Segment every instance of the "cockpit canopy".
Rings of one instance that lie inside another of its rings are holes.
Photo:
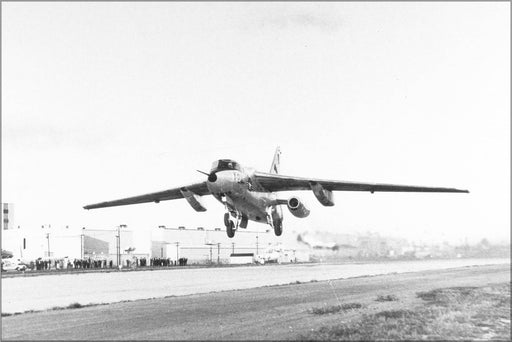
[[[241,171],[241,169],[240,165],[236,162],[232,160],[228,159],[222,159],[215,161],[212,165],[211,174],[219,171],[230,170],[236,170]]]

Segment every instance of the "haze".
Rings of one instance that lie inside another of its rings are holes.
[[[323,208],[309,191],[298,193],[312,211],[307,219],[297,219],[285,211],[284,230],[303,231],[375,232],[414,239],[437,239],[458,243],[468,238],[471,243],[485,237],[492,242],[509,241],[510,219],[510,3],[418,3],[219,3],[120,3],[2,2],[2,202],[15,203],[15,223],[26,229],[41,229],[41,224],[59,227],[109,229],[123,223],[143,235],[156,225],[221,228],[224,208],[211,197],[206,197],[207,213],[196,213],[184,200],[85,211],[82,205],[161,190],[205,179],[196,169],[208,171],[214,159],[229,158],[267,172],[276,146],[282,146],[281,174],[339,180],[453,187],[470,190],[471,194],[377,193],[336,192],[336,207]],[[249,222],[249,229],[267,229],[265,225]]]

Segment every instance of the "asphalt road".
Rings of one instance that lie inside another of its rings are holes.
[[[335,322],[337,315],[313,315],[308,311],[312,308],[351,302],[356,302],[372,308],[378,295],[395,294],[403,303],[414,303],[416,291],[425,291],[441,287],[464,286],[477,286],[510,281],[510,264],[500,265],[464,267],[454,269],[436,270],[313,282],[302,284],[294,284],[201,294],[126,302],[75,309],[47,311],[2,317],[2,340],[47,340],[52,339],[79,340],[153,340],[216,339],[220,340],[263,339],[293,339],[322,325]]]

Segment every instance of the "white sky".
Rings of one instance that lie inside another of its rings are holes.
[[[410,238],[433,238],[459,242],[468,239],[510,240],[510,3],[496,3],[218,3],[36,3],[24,3],[2,3],[2,201],[15,203],[16,224],[28,229],[40,229],[41,225],[99,228],[112,228],[122,223],[142,232],[156,225],[222,227],[223,207],[211,197],[206,198],[208,213],[195,213],[184,200],[84,211],[82,205],[166,189],[204,179],[195,169],[208,171],[215,158],[230,158],[268,172],[275,147],[282,146],[282,174],[330,179],[465,188],[471,194],[369,193],[336,192],[336,207],[323,208],[309,191],[299,194],[313,212],[307,219],[295,218],[285,210],[285,229],[351,232],[371,231]],[[250,221],[249,228],[267,228]]]

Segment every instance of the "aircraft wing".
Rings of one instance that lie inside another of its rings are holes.
[[[305,190],[311,190],[311,185],[316,183],[321,184],[324,189],[332,191],[368,191],[373,192],[377,191],[386,192],[454,192],[467,193],[470,191],[452,188],[436,187],[415,186],[373,183],[365,183],[341,181],[326,180],[288,176],[259,172],[255,172],[254,177],[258,184],[268,191],[275,192],[282,191]]]
[[[93,209],[107,207],[153,202],[159,203],[160,201],[177,199],[184,198],[182,191],[189,191],[199,196],[206,195],[210,194],[205,181],[187,186],[170,189],[158,192],[151,193],[137,196],[130,197],[109,201],[93,204],[87,205],[82,208],[87,209]]]

